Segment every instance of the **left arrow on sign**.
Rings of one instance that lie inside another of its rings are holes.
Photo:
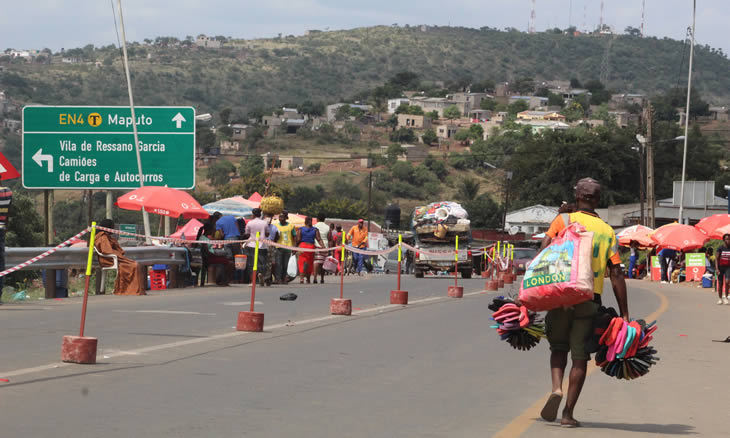
[[[33,155],[32,159],[41,167],[43,167],[42,161],[48,161],[48,172],[51,173],[53,172],[53,156],[49,154],[42,154],[42,147]]]

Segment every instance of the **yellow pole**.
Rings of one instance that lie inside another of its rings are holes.
[[[398,253],[398,262],[401,262],[402,260],[402,236],[403,235],[399,234]]]
[[[92,222],[92,227],[90,239],[87,263],[86,275],[87,277],[91,275],[92,267],[93,256],[93,252],[96,230],[96,222]]]

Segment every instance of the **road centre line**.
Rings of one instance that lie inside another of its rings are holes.
[[[113,312],[124,313],[142,313],[161,314],[184,315],[202,315],[215,316],[217,313],[207,313],[188,311],[183,311],[161,310],[113,310]]]
[[[255,333],[234,331],[216,335],[173,342],[145,347],[133,350],[116,350],[104,352],[101,351],[96,354],[108,359],[122,356],[137,355],[207,342],[220,340],[238,336],[247,336]],[[75,364],[64,362],[54,362],[49,364],[33,367],[14,370],[6,372],[0,372],[0,377],[14,377],[52,370],[53,369],[70,366]],[[327,315],[329,316],[317,317],[299,321],[287,322],[263,327],[265,331],[270,331],[295,325],[302,325],[328,321],[338,319],[344,319],[339,315]],[[351,312],[354,316],[363,315],[370,313],[374,313],[389,309],[403,308],[407,306],[389,304]],[[416,304],[422,304],[437,301],[442,301],[453,300],[453,298],[442,296],[437,296],[417,300],[409,301],[409,305]],[[484,290],[474,292],[464,293],[465,297],[483,294]]]
[[[519,438],[527,429],[533,425],[540,416],[541,411],[551,393],[549,392],[531,405],[517,417],[494,435],[493,438]],[[660,305],[655,311],[644,318],[648,322],[656,320],[668,309],[669,305],[667,297],[662,292],[651,290],[660,300]],[[599,369],[595,364],[595,361],[590,361],[587,368],[586,379],[595,371]]]

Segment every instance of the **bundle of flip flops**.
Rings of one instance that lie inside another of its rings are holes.
[[[526,351],[531,349],[539,343],[541,337],[545,336],[544,325],[542,319],[538,317],[537,313],[528,310],[526,307],[515,304],[513,300],[502,297],[498,297],[487,307],[494,311],[492,318],[498,323],[492,328],[496,328],[498,334],[502,340],[506,341],[515,349]]]
[[[655,364],[660,359],[654,355],[658,352],[649,345],[657,328],[656,321],[647,324],[644,320],[626,321],[617,315],[614,309],[601,308],[595,322],[593,338],[588,341],[587,350],[591,349],[590,344],[597,342],[595,361],[602,371],[609,376],[619,379],[633,380],[648,373],[651,366]]]

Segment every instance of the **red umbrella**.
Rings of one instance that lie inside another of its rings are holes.
[[[717,229],[716,230],[714,234],[714,235],[718,237],[714,237],[710,236],[711,239],[715,238],[718,239],[722,239],[725,234],[730,234],[730,224],[724,226]]]
[[[663,248],[686,251],[694,249],[700,248],[709,240],[708,236],[702,233],[692,226],[675,223],[671,223],[658,228],[655,232],[651,234],[651,239]]]
[[[653,247],[657,245],[648,235],[655,230],[641,225],[635,225],[626,228],[616,235],[621,246],[630,246],[632,240],[636,240],[641,247]]]
[[[195,218],[204,219],[209,217],[209,213],[205,211],[197,201],[190,195],[183,191],[166,187],[154,186],[145,186],[130,192],[118,198],[115,204],[121,208],[129,210],[139,210],[143,209],[148,212],[178,218],[181,214],[185,218]]]
[[[181,227],[175,232],[168,237],[177,238],[183,238],[186,240],[194,240],[196,237],[199,230],[204,224],[195,219],[191,219],[188,223]]]
[[[723,233],[718,230],[724,227],[730,226],[730,214],[716,214],[702,219],[694,226],[699,230],[710,237],[710,239],[722,239]]]

